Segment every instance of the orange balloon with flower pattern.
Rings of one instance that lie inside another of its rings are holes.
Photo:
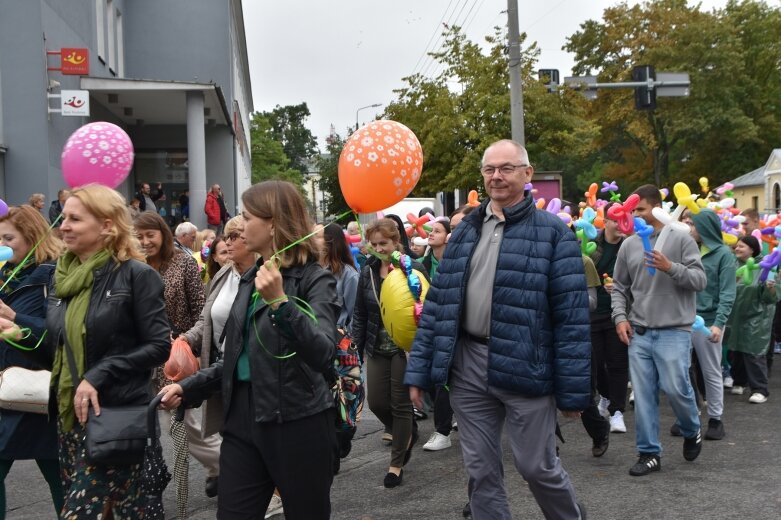
[[[369,123],[351,135],[345,144],[340,156],[338,170],[339,181],[343,196],[349,207],[358,213],[371,213],[385,209],[404,199],[415,187],[421,176],[423,164],[422,148],[415,134],[403,124],[388,120],[379,120]]]

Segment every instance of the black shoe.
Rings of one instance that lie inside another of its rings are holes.
[[[677,437],[681,437],[682,435],[679,425],[675,423],[670,427],[670,432],[671,436]]]
[[[405,454],[404,458],[403,465],[406,465],[409,461],[411,457],[413,448],[419,439],[419,435],[417,425],[413,423],[413,429],[410,444]]]
[[[607,451],[609,444],[609,434],[602,439],[593,441],[592,450],[592,455],[595,457],[601,457]]]
[[[690,438],[685,438],[683,446],[683,455],[686,461],[694,461],[699,455],[701,451],[702,445],[702,438],[701,433],[699,430],[696,435]]]
[[[629,474],[633,476],[644,476],[650,473],[661,469],[661,465],[660,456],[653,454],[640,454],[638,461],[629,469]]]
[[[207,477],[205,484],[205,493],[207,497],[212,498],[216,497],[218,494],[218,477]]]
[[[401,485],[403,477],[403,470],[400,470],[399,476],[389,472],[387,473],[384,479],[384,488],[393,488]]]
[[[723,423],[722,421],[717,419],[712,418],[709,419],[708,428],[705,435],[705,439],[710,440],[720,440],[724,438],[725,434]]]
[[[428,418],[428,415],[423,411],[416,408],[413,408],[414,417],[418,420],[424,420]]]
[[[467,519],[471,519],[472,517],[471,507],[470,502],[467,502],[462,511],[462,516]]]
[[[585,507],[580,503],[578,502],[575,504],[577,504],[580,514],[580,520],[587,520],[587,516]]]

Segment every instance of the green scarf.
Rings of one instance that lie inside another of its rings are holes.
[[[58,260],[55,273],[55,290],[57,297],[67,300],[67,307],[65,315],[65,333],[74,356],[79,379],[81,379],[85,371],[85,322],[91,295],[94,271],[105,265],[112,257],[106,249],[99,251],[83,263],[74,253],[68,252]],[[64,432],[70,431],[75,423],[74,397],[75,393],[75,383],[72,379],[67,356],[62,348],[57,348],[52,373],[52,381],[57,383],[58,410]]]

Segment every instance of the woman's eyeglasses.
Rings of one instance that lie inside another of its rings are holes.
[[[225,236],[225,241],[229,240],[234,241],[238,240],[241,236],[241,232],[239,231],[233,231]]]

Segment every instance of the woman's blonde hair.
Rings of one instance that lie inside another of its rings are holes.
[[[303,197],[293,184],[285,181],[271,180],[253,185],[242,194],[242,202],[246,211],[257,217],[272,220],[274,227],[273,243],[272,248],[277,252],[295,242],[301,241],[278,255],[281,267],[287,267],[304,264],[312,260],[317,260],[319,255],[312,237],[301,240],[311,234],[313,224],[307,211]]]
[[[15,228],[31,249],[35,247],[34,257],[37,265],[49,261],[54,261],[64,252],[64,244],[51,230],[49,225],[39,211],[28,205],[16,207],[10,207],[7,214],[0,218],[0,223],[7,222]]]
[[[369,242],[373,234],[378,233],[383,236],[383,237],[392,241],[396,244],[395,249],[401,252],[404,251],[398,226],[394,220],[387,218],[382,218],[371,222],[365,227],[365,236],[368,242]]]
[[[140,245],[134,233],[125,200],[119,193],[105,186],[97,184],[89,184],[73,190],[70,196],[78,198],[90,214],[99,220],[110,220],[112,224],[110,230],[103,238],[103,248],[107,249],[115,260],[122,262],[132,259],[144,261],[144,257],[140,250]]]
[[[223,237],[225,237],[232,232],[239,229],[243,230],[244,226],[244,218],[240,215],[236,215],[238,216],[233,217],[225,223],[223,231]]]
[[[28,200],[28,204],[33,207],[35,203],[40,201],[42,203],[46,202],[45,201],[45,195],[41,193],[33,193]]]

